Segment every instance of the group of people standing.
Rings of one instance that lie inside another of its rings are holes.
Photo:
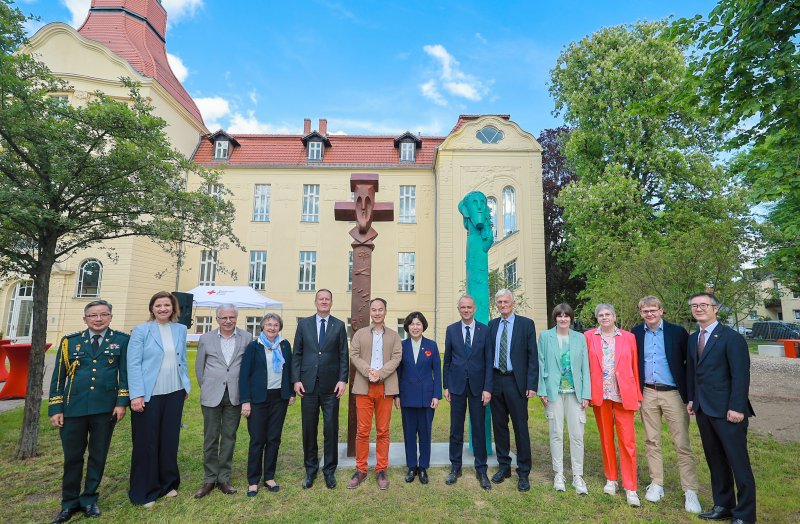
[[[748,417],[753,415],[748,399],[750,358],[744,338],[715,319],[720,303],[710,292],[693,295],[688,302],[700,329],[690,336],[683,328],[665,321],[659,298],[648,296],[638,303],[643,322],[630,332],[617,327],[614,306],[600,303],[595,310],[598,326],[583,333],[573,331],[574,313],[568,304],[558,304],[552,313],[555,326],[537,336],[533,320],[515,313],[514,293],[504,288],[493,297],[500,315],[485,325],[475,320],[475,300],[465,295],[456,304],[461,320],[446,327],[443,365],[436,342],[422,335],[429,325],[422,312],[411,312],[404,321],[407,340],[385,325],[387,302],[379,297],[369,302],[371,324],[355,332],[349,347],[344,323],[330,314],[334,296],[323,288],[315,294],[316,314],[299,321],[293,345],[281,337],[283,320],[274,312],[264,316],[258,338],[236,327],[238,311],[232,304],[216,308],[218,328],[200,337],[195,367],[204,422],[204,481],[194,498],[203,498],[216,489],[229,496],[237,492],[229,478],[240,417],[245,417],[250,438],[247,463],[248,497],[255,497],[262,486],[271,493],[281,489],[275,477],[283,426],[288,407],[300,396],[305,475],[302,488],[312,489],[319,472],[318,428],[321,411],[323,422],[323,475],[327,489],[337,487],[339,402],[346,389],[350,362],[356,370],[352,388],[357,412],[356,469],[346,486],[354,490],[366,480],[370,433],[376,421],[376,486],[388,490],[389,429],[393,405],[401,410],[407,469],[404,481],[428,483],[434,413],[442,396],[451,404],[448,486],[461,478],[465,419],[468,411],[473,439],[475,475],[482,490],[512,477],[510,429],[515,431],[517,490],[529,491],[532,457],[528,423],[528,400],[539,396],[549,425],[554,490],[567,490],[563,461],[564,420],[569,434],[572,484],[577,494],[588,494],[583,467],[586,408],[592,406],[599,433],[608,496],[617,493],[620,475],[628,504],[638,507],[634,413],[640,411],[646,435],[645,447],[651,481],[644,498],[657,503],[665,494],[661,448],[662,420],[666,420],[675,445],[686,509],[704,519],[755,523],[755,487],[746,444]],[[183,406],[190,389],[186,355],[186,327],[177,323],[178,303],[172,293],[159,292],[150,299],[150,321],[136,327],[130,336],[110,329],[112,305],[101,300],[88,303],[83,312],[87,330],[65,336],[60,345],[51,384],[49,415],[60,431],[64,454],[61,512],[52,522],[63,523],[81,510],[87,518],[100,516],[97,494],[114,425],[131,405],[132,449],[129,497],[132,503],[151,508],[160,497],[177,497],[180,481],[177,456]],[[691,414],[695,414],[712,478],[713,509],[703,513],[697,496],[698,480],[688,432]],[[499,469],[488,477],[485,421],[489,405]],[[86,445],[90,448],[84,490],[80,486]],[[614,434],[620,444],[618,470]]]

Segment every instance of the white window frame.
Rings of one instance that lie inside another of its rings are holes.
[[[794,311],[793,309],[794,319],[796,320],[800,320],[800,310],[795,309]]]
[[[254,189],[253,208],[252,221],[257,222],[270,222],[271,184],[255,184]]]
[[[248,285],[255,290],[266,290],[267,274],[267,267],[268,255],[266,250],[254,250],[250,252],[249,279]]]
[[[518,287],[519,283],[518,273],[517,266],[517,259],[514,259],[504,264],[503,273],[506,283],[509,289],[514,289]]]
[[[229,140],[215,140],[214,157],[215,160],[223,160],[229,157]]]
[[[487,198],[487,207],[489,208],[492,225],[493,240],[498,240],[498,220],[497,211],[498,207],[496,198],[492,196]]]
[[[415,292],[415,252],[398,252],[398,285],[397,290],[400,292]]]
[[[516,194],[515,189],[511,186],[506,186],[503,190],[503,225],[504,237],[509,235],[517,231],[516,204]]]
[[[299,267],[298,290],[301,291],[316,291],[316,275],[317,253],[316,251],[300,251],[299,260]]]
[[[206,316],[196,316],[194,324],[195,332],[197,334],[204,334],[209,332],[213,329],[212,316],[208,315]]]
[[[208,184],[206,188],[206,193],[210,196],[220,199],[222,198],[222,194],[223,192],[221,184]]]
[[[261,329],[260,324],[262,317],[256,316],[246,316],[245,321],[245,330],[250,333],[255,340],[259,336]]]
[[[397,320],[397,324],[396,329],[401,340],[405,340],[405,339],[410,337],[409,333],[406,332],[404,326],[405,319],[403,318],[398,318]]]
[[[320,184],[304,184],[303,187],[302,210],[301,221],[306,222],[319,223]]]
[[[86,259],[80,264],[78,274],[76,297],[81,298],[95,298],[100,296],[101,287],[102,283],[103,267],[102,263],[96,259]],[[98,273],[95,293],[87,292],[86,287],[86,282],[87,266],[90,264],[96,264]]]
[[[758,314],[756,310],[750,310],[749,313],[749,320],[753,320],[754,321],[758,319]]]
[[[199,281],[198,285],[214,286],[216,277],[217,255],[217,250],[201,250],[201,259],[199,269]]]
[[[308,141],[308,161],[321,161],[323,158],[323,145],[322,141],[317,140],[313,141]]]
[[[412,185],[401,185],[399,188],[400,197],[399,214],[399,223],[416,223],[416,186]]]
[[[416,144],[410,141],[408,142],[400,142],[400,162],[415,163],[415,158]]]

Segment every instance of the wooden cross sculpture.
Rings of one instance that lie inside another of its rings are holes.
[[[353,253],[351,316],[352,333],[370,324],[369,303],[371,295],[371,276],[372,252],[375,248],[373,240],[379,235],[372,226],[372,221],[393,221],[393,202],[375,202],[375,194],[379,188],[379,175],[375,173],[352,173],[350,183],[350,187],[354,194],[354,202],[335,202],[334,214],[336,221],[356,221],[356,226],[349,232],[353,240],[352,245]],[[351,392],[356,368],[350,365],[350,393],[349,398],[347,456],[351,457],[355,456],[355,442],[357,427],[355,398]]]

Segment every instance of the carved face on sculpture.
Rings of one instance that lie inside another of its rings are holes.
[[[373,216],[373,209],[375,198],[375,187],[371,184],[359,184],[355,186],[355,212],[358,229],[361,234],[365,234],[370,230]]]
[[[458,208],[463,217],[464,222],[464,226],[468,231],[473,228],[480,232],[481,239],[491,245],[493,239],[491,217],[491,212],[487,204],[486,196],[481,191],[472,191],[465,196],[459,204]]]

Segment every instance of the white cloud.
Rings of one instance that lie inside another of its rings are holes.
[[[205,0],[162,0],[162,4],[168,14],[167,21],[171,25],[183,18],[190,17],[194,15],[198,9],[202,8]],[[72,17],[71,25],[77,29],[85,20],[91,6],[91,0],[60,0],[63,4],[70,12]]]
[[[488,92],[488,86],[492,82],[484,82],[477,78],[462,71],[459,62],[440,44],[423,46],[423,50],[430,56],[437,60],[441,69],[438,79],[433,78],[419,86],[423,95],[440,105],[446,105],[446,101],[439,90],[440,85],[443,90],[451,95],[473,101],[480,101]]]
[[[248,94],[251,101],[254,105],[258,105],[258,94],[256,89],[252,89]]]
[[[183,83],[190,72],[179,57],[168,52],[167,53],[167,58],[169,65],[179,82]]]
[[[292,127],[285,124],[276,125],[265,122],[259,121],[253,110],[249,110],[246,115],[239,113],[235,113],[230,117],[227,131],[234,133],[274,134],[299,134],[299,129]]]
[[[226,116],[230,113],[230,105],[228,101],[220,97],[202,97],[194,99],[203,117],[207,128],[212,131],[225,128],[221,122],[220,119]]]
[[[432,79],[427,82],[420,84],[420,90],[423,96],[429,99],[438,105],[445,106],[447,105],[447,102],[439,91],[435,79]]]

